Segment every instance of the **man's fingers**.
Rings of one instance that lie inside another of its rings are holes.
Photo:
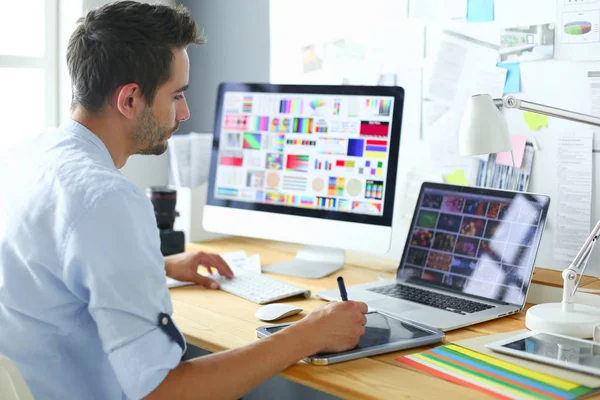
[[[215,267],[218,271],[220,275],[225,276],[225,277],[230,279],[234,276],[233,272],[229,266],[221,257],[221,256],[214,254],[210,254],[211,260],[211,267]]]
[[[219,288],[219,284],[215,280],[199,275],[197,275],[194,280],[197,285],[202,286],[208,289],[217,289]]]
[[[366,303],[362,302],[355,302],[357,303],[359,307],[359,311],[364,314],[368,312],[368,307]]]
[[[207,253],[200,252],[197,259],[198,263],[206,267],[210,273],[210,268],[216,268],[219,274],[228,278],[231,279],[234,275],[232,271],[228,265],[219,255]]]

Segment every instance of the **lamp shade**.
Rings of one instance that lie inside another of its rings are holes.
[[[459,152],[461,156],[465,156],[505,152],[510,152],[512,148],[507,124],[503,116],[493,101],[492,97],[487,94],[473,95],[469,100],[460,126],[459,135]]]

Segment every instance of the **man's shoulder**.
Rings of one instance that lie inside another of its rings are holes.
[[[62,129],[48,129],[38,136],[30,143],[23,156],[14,164],[16,173],[12,178],[13,183],[22,183],[21,200],[36,203],[41,198],[45,198],[49,206],[64,216],[80,213],[92,207],[103,196],[117,196],[124,201],[145,197],[143,191],[125,177],[114,166],[107,149],[83,136],[71,135]]]

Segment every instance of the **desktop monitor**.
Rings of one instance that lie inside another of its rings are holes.
[[[266,271],[311,278],[326,276],[344,266],[344,250],[386,253],[390,246],[404,95],[402,87],[284,85],[237,83],[223,83],[218,88],[213,145],[206,207],[203,211],[203,226],[206,231],[304,244],[295,259],[266,267]]]

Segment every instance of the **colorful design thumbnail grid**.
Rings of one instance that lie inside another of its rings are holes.
[[[232,132],[234,133],[229,132],[231,133],[225,133],[225,137],[224,144],[225,142],[225,147],[232,148],[240,148],[242,144],[241,135],[241,133],[237,132]]]
[[[268,170],[281,170],[283,167],[283,154],[279,153],[267,153],[266,158],[266,163],[265,168]]]
[[[326,122],[317,122],[315,125],[314,133],[327,133],[328,131],[328,126]]]
[[[382,209],[382,205],[381,203],[373,202],[362,202],[354,201],[352,204],[352,210],[355,211],[362,208],[371,209],[376,211],[380,213]]]
[[[311,208],[313,207],[315,202],[315,198],[313,196],[291,195],[287,195],[286,198],[286,204],[290,206],[293,206],[307,208]]]
[[[534,261],[535,251],[533,247],[541,219],[542,210],[534,203],[508,203],[504,200],[485,200],[453,193],[445,194],[425,193],[420,202],[414,226],[411,232],[410,246],[402,267],[401,276],[408,277],[417,277],[461,290],[469,285],[469,293],[515,304],[519,304],[523,301],[527,282]]]
[[[242,112],[245,113],[252,113],[253,103],[253,97],[251,96],[244,96],[243,101],[242,108]]]
[[[260,150],[261,146],[261,134],[259,133],[244,133],[243,138],[243,148],[246,149]]]
[[[344,177],[329,177],[328,191],[328,195],[331,196],[341,197],[344,195],[345,181],[346,181]]]
[[[309,168],[309,155],[287,155],[286,164],[286,170],[290,171],[303,172],[308,172]]]
[[[371,160],[364,160],[364,167],[358,167],[358,173],[362,175],[373,176],[383,176],[383,161]]]
[[[383,181],[378,181],[368,180],[366,181],[365,194],[365,198],[370,199],[381,200],[383,197]]]
[[[294,118],[293,121],[292,129],[292,133],[305,133],[309,134],[313,132],[313,119],[311,118]]]
[[[315,110],[324,106],[325,106],[325,101],[321,99],[313,99],[309,104],[311,109]]]
[[[282,193],[278,192],[271,191],[267,191],[265,194],[265,202],[269,203],[280,204],[285,204],[286,200],[286,195]]]
[[[249,118],[251,118],[247,115],[241,115],[227,114],[224,118],[224,129],[229,130],[248,130]]]
[[[330,210],[334,210],[337,208],[338,200],[334,198],[322,197],[317,197],[317,208],[322,209]]]
[[[243,164],[243,153],[240,151],[222,151],[220,157],[220,165],[225,166],[230,166],[241,167]]]
[[[283,152],[285,144],[285,135],[281,134],[263,134],[264,148],[276,152]]]
[[[379,159],[387,157],[387,150],[388,142],[385,140],[366,140],[366,148],[365,157],[370,158]]]
[[[280,105],[279,112],[282,114],[303,114],[304,102],[300,99],[293,99],[289,100],[281,100]]]
[[[238,197],[239,193],[239,190],[234,188],[217,188],[217,195],[223,197],[234,198]]]
[[[315,159],[314,165],[314,169],[317,170],[329,170],[329,172],[332,168],[333,163],[331,161],[327,160],[323,160]]]
[[[268,131],[269,125],[269,117],[267,116],[255,116],[252,121],[252,125],[251,129],[254,131]]]
[[[272,117],[269,126],[269,131],[272,132],[284,133],[288,133],[290,132],[291,122],[291,118],[285,117],[282,118],[278,117]]]
[[[340,115],[341,105],[341,100],[339,99],[335,99],[334,101],[333,110],[333,114],[334,116],[338,116]]]
[[[246,186],[252,188],[260,188],[264,187],[265,179],[265,172],[263,171],[248,171],[247,176],[246,182]]]
[[[296,176],[286,175],[283,177],[282,188],[283,190],[292,191],[306,191],[308,179],[304,176]]]
[[[391,117],[383,115],[391,111],[391,102],[380,98],[366,99],[362,96],[337,96],[297,94],[277,94],[238,93],[228,96],[229,102],[224,109],[218,167],[220,180],[217,184],[216,193],[221,193],[223,198],[299,207],[327,209],[365,214],[381,215],[383,192],[385,162],[388,152]],[[315,140],[304,140],[306,134]],[[274,175],[279,178],[275,184]]]
[[[353,171],[357,163],[353,160],[336,160],[335,165],[338,168],[342,168],[349,172]]]
[[[375,113],[380,116],[389,116],[391,107],[392,99],[366,99],[366,106],[370,111]]]
[[[370,137],[387,137],[389,134],[389,123],[382,121],[361,121],[360,128],[360,135]]]
[[[287,139],[286,142],[287,145],[298,146],[316,146],[316,141],[314,140],[309,140],[291,139]]]
[[[349,139],[348,142],[348,147],[347,154],[348,156],[357,157],[363,157],[364,151],[364,140],[362,139]]]

